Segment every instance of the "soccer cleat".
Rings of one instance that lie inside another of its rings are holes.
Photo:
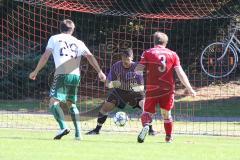
[[[153,130],[149,130],[148,135],[154,136],[157,135],[157,132]]]
[[[166,143],[170,143],[174,140],[173,139],[171,135],[166,135],[165,140]]]
[[[70,130],[66,128],[61,130],[60,130],[54,138],[54,140],[59,140],[65,135],[69,134],[70,132]]]
[[[92,130],[86,133],[86,135],[98,135],[99,133],[100,132],[95,129]]]
[[[138,137],[138,139],[137,139],[139,143],[143,143],[145,138],[149,131],[149,127],[147,124],[146,127],[145,125],[139,134]]]

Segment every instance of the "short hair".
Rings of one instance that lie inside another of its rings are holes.
[[[119,52],[121,53],[121,54],[126,56],[129,57],[133,56],[133,52],[132,48],[129,48],[125,49]]]
[[[169,43],[168,42],[168,37],[165,33],[161,32],[155,32],[153,36],[154,38],[154,44],[156,44],[157,46],[157,44],[161,45]]]
[[[61,32],[68,33],[73,33],[74,29],[75,29],[75,25],[73,21],[69,19],[66,19],[60,22],[60,32],[63,33]]]

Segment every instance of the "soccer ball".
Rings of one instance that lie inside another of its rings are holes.
[[[125,126],[126,122],[128,121],[128,117],[126,113],[124,112],[117,112],[113,118],[114,122],[117,126],[121,126],[119,127]]]

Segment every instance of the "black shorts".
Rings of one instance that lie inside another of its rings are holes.
[[[143,98],[144,100],[144,93],[142,92],[137,92],[129,91],[118,89],[112,89],[109,94],[106,101],[109,102],[114,103],[118,108],[123,109],[127,104],[133,107],[134,108],[142,108],[139,105],[139,100],[140,102]]]

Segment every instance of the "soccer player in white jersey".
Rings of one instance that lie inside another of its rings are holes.
[[[29,76],[30,79],[35,80],[38,73],[44,67],[48,60],[51,54],[53,54],[55,65],[56,70],[55,71],[53,83],[51,87],[50,94],[50,101],[49,106],[54,116],[60,127],[60,130],[54,138],[55,139],[61,139],[63,135],[67,135],[70,131],[64,119],[64,115],[63,111],[60,106],[60,102],[66,103],[70,110],[71,117],[75,127],[75,140],[82,140],[79,118],[79,112],[76,106],[77,96],[77,91],[80,81],[80,72],[79,68],[81,56],[85,56],[90,64],[92,65],[97,72],[99,77],[101,81],[105,82],[106,78],[105,74],[101,70],[96,60],[92,54],[83,42],[72,36],[75,26],[73,22],[68,19],[66,19],[60,22],[60,34],[55,35],[51,36],[48,42],[46,49],[44,53],[41,57],[35,69]]]

